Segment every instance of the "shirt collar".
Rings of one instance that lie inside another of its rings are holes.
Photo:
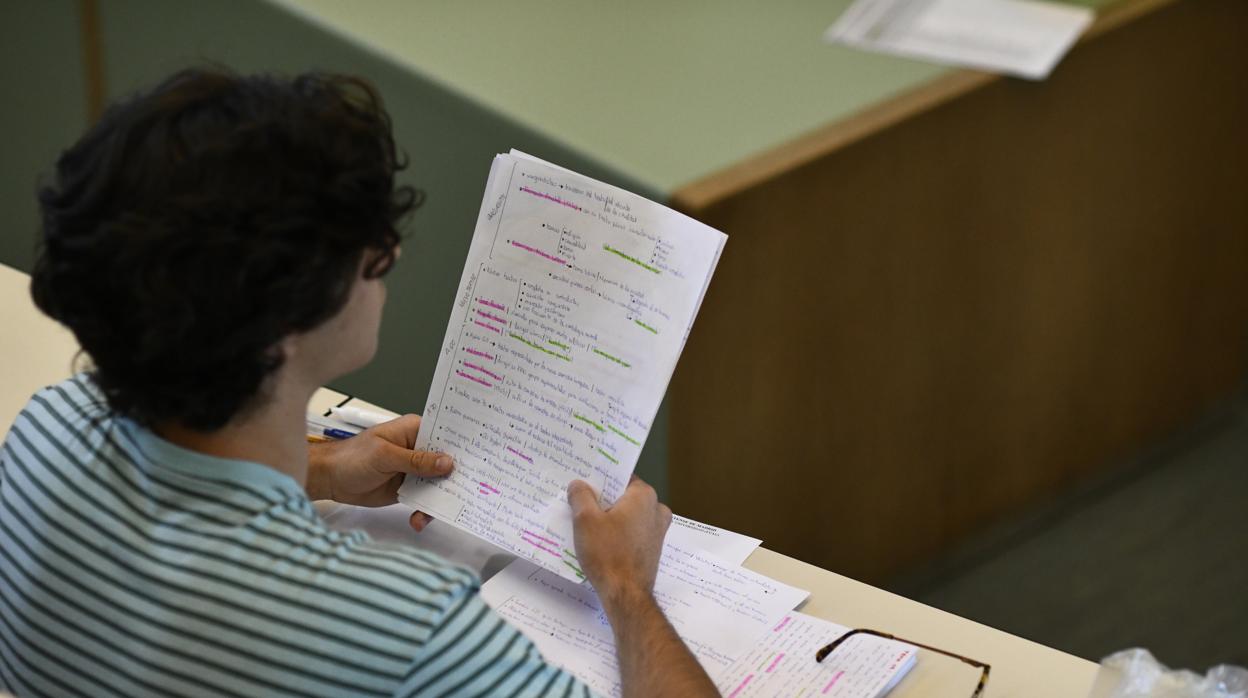
[[[298,495],[306,496],[305,490],[290,476],[270,466],[252,461],[217,457],[184,448],[164,439],[150,430],[122,416],[118,421],[121,427],[129,432],[148,459],[158,467],[176,472],[193,478],[256,490],[273,489],[285,496]]]

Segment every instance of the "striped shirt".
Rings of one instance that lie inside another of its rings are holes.
[[[324,526],[299,483],[262,464],[211,457],[177,447],[125,418],[112,415],[90,379],[81,375],[37,393],[18,417],[0,451],[0,688],[23,695],[99,696],[104,695],[376,695],[589,695],[583,684],[544,661],[533,645],[480,601],[476,576],[416,548],[373,542],[364,532],[338,533]]]

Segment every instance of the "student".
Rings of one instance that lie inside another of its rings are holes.
[[[20,695],[580,695],[589,692],[575,678],[545,662],[532,644],[480,601],[476,576],[415,548],[373,542],[364,534],[329,531],[310,504],[317,497],[364,505],[390,504],[404,474],[434,477],[451,472],[449,457],[412,450],[420,417],[408,415],[341,442],[309,446],[305,440],[305,405],[318,386],[366,364],[375,352],[385,291],[382,278],[399,258],[397,223],[420,202],[416,191],[393,183],[400,168],[388,118],[375,91],[359,78],[314,74],[288,79],[192,69],[114,107],[58,160],[54,181],[39,192],[44,235],[32,278],[32,294],[40,309],[73,330],[93,369],[34,395],[0,449],[0,687]],[[651,593],[670,513],[648,485],[635,480],[613,507],[601,509],[589,484],[577,481],[568,488],[577,552],[613,626],[625,693],[633,695],[715,695],[714,687],[663,616]],[[428,519],[417,512],[411,522],[418,530]]]

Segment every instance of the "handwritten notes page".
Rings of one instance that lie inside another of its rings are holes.
[[[657,602],[682,639],[711,675],[726,669],[809,594],[699,551],[677,544],[667,540],[654,591]],[[484,601],[532,640],[548,661],[568,669],[599,693],[616,696],[622,694],[613,634],[593,588],[569,581],[525,561],[517,560],[482,586],[481,593]]]
[[[728,698],[819,696],[834,698],[876,698],[890,689],[913,667],[918,650],[911,645],[872,636],[858,635],[848,639],[821,663],[815,661],[816,652],[848,631],[845,627],[798,612],[792,612],[784,616],[754,647],[717,675],[712,674],[721,693]]]
[[[567,484],[578,477],[597,487],[606,503],[616,500],[626,487],[725,240],[725,235],[657,203],[512,151],[494,161],[415,447],[452,453],[458,466],[448,479],[432,481],[409,478],[399,492],[399,500],[573,580],[580,577],[571,544],[571,521],[565,493]]]

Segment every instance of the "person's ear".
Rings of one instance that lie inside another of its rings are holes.
[[[282,365],[290,363],[292,359],[298,356],[299,341],[297,335],[292,333],[284,337],[275,344],[271,350],[276,354],[275,358],[279,359]]]

